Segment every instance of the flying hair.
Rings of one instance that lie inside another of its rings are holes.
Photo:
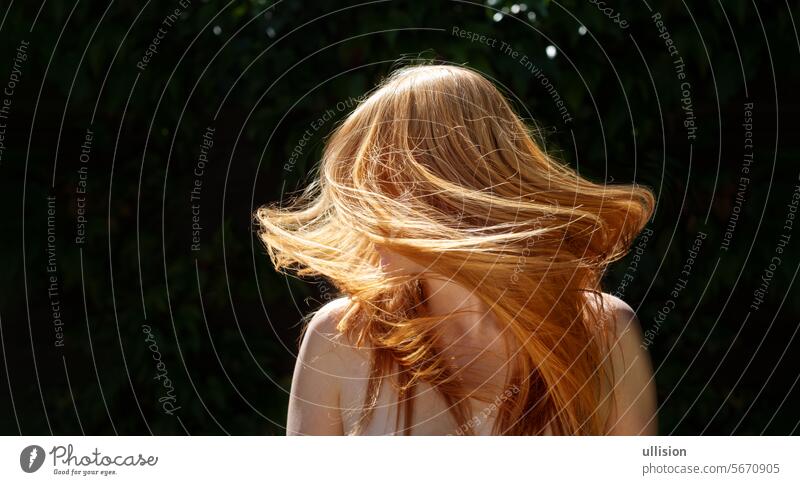
[[[637,185],[611,185],[592,182],[541,149],[528,127],[493,83],[472,69],[448,65],[420,65],[396,69],[335,128],[324,149],[317,178],[285,204],[260,207],[255,215],[260,237],[276,269],[303,277],[325,277],[349,300],[337,328],[354,343],[371,351],[371,371],[359,423],[362,430],[375,408],[381,383],[390,378],[397,390],[406,426],[397,425],[407,433],[411,422],[415,387],[425,381],[444,397],[458,423],[467,421],[466,399],[492,400],[462,385],[459,373],[442,354],[446,344],[437,330],[436,319],[422,313],[421,275],[387,276],[380,266],[376,245],[410,259],[433,273],[472,290],[492,311],[512,345],[506,385],[520,390],[500,403],[492,432],[496,434],[602,434],[607,416],[603,413],[604,388],[613,377],[604,362],[609,334],[601,297],[601,278],[608,265],[624,256],[654,210],[652,191]]]

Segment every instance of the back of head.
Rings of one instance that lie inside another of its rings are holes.
[[[439,345],[428,321],[413,313],[419,300],[418,281],[423,272],[437,273],[477,292],[517,340],[515,372],[509,385],[517,385],[524,391],[504,404],[496,425],[498,432],[516,434],[539,433],[548,425],[565,433],[598,432],[600,419],[596,414],[596,382],[600,349],[589,344],[599,315],[587,306],[587,295],[599,293],[602,270],[624,254],[653,211],[653,196],[648,190],[631,185],[608,186],[587,180],[540,149],[530,131],[500,91],[487,78],[467,68],[447,65],[426,65],[398,69],[364,100],[331,134],[322,157],[318,180],[287,208],[267,207],[258,210],[261,236],[277,268],[326,277],[353,300],[340,328],[376,350],[376,377],[398,366],[401,381],[411,386],[420,379],[429,380],[451,399],[467,393],[448,379],[452,372],[435,352]],[[401,255],[421,269],[391,279],[381,271],[377,248]],[[409,349],[409,339],[419,344]]]

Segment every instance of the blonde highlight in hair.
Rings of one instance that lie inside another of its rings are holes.
[[[318,178],[286,206],[265,206],[256,211],[259,234],[276,268],[303,276],[324,276],[351,299],[337,328],[352,341],[371,350],[372,364],[360,425],[365,425],[375,407],[382,381],[392,378],[404,410],[406,433],[410,427],[415,385],[425,381],[443,395],[458,423],[466,421],[465,399],[480,396],[462,386],[458,373],[444,358],[442,339],[434,318],[420,312],[423,298],[418,277],[387,277],[379,266],[376,244],[411,260],[438,275],[472,290],[491,310],[514,344],[507,384],[520,390],[500,404],[493,431],[497,434],[601,434],[605,425],[602,387],[609,377],[606,367],[602,305],[591,304],[601,293],[600,279],[608,264],[622,257],[650,217],[655,203],[651,191],[634,185],[608,185],[591,182],[546,154],[500,91],[482,75],[461,66],[427,65],[398,69],[356,107],[330,136],[322,157]]]

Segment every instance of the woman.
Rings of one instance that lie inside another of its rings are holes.
[[[637,186],[595,184],[545,154],[499,90],[480,74],[462,67],[427,65],[399,69],[357,107],[331,135],[323,154],[318,178],[287,207],[263,207],[257,213],[260,235],[276,268],[305,276],[323,276],[335,285],[343,297],[325,305],[311,319],[302,342],[293,379],[287,427],[288,434],[340,435],[345,434],[644,434],[656,432],[654,383],[648,356],[640,342],[640,326],[627,304],[601,292],[600,279],[607,266],[624,255],[653,212],[653,195]]]

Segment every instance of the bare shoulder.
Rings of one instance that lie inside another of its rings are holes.
[[[606,293],[602,293],[601,296],[608,309],[612,311],[616,314],[624,314],[633,315],[634,311],[626,302],[619,298],[611,294]]]
[[[606,433],[627,435],[638,434],[653,434],[657,432],[656,413],[657,405],[655,383],[648,349],[643,345],[641,324],[634,311],[626,302],[612,295],[603,293],[595,304],[602,304],[604,324],[606,329],[605,335],[608,354],[606,360],[613,380],[609,395],[612,405]]]
[[[597,299],[590,299],[591,304],[595,307],[600,306],[602,323],[609,331],[610,336],[614,336],[618,338],[624,335],[632,332],[636,333],[641,331],[641,326],[634,310],[623,300],[613,295],[606,293],[601,293]]]
[[[348,298],[343,297],[330,301],[324,305],[312,315],[308,326],[307,331],[322,336],[327,336],[334,337],[338,332],[337,327],[339,322],[347,309],[349,302]]]
[[[634,310],[624,300],[604,292],[601,296],[606,320],[605,324],[608,330],[606,336],[612,361],[615,363],[615,367],[647,364],[649,370],[649,357],[642,344],[642,329],[641,324]],[[635,362],[635,360],[642,360],[642,362]]]
[[[347,365],[354,359],[360,359],[365,357],[355,344],[339,331],[338,326],[349,306],[349,299],[343,297],[329,302],[314,313],[310,320],[302,340],[299,358],[303,358],[306,365],[311,365],[315,363],[326,364],[331,369],[321,369],[332,371]]]
[[[346,391],[349,379],[362,367],[365,360],[362,352],[349,342],[337,328],[349,305],[349,300],[342,298],[328,303],[315,313],[310,320],[302,339],[293,376],[287,421],[287,434],[339,435],[344,433],[341,409],[342,393]]]

